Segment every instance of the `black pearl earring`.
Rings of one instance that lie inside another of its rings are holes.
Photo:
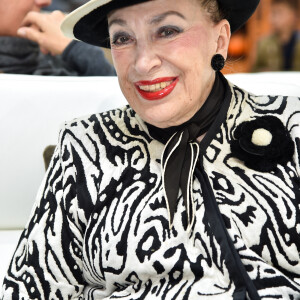
[[[223,56],[220,54],[216,54],[212,57],[211,61],[211,65],[212,67],[215,71],[219,71],[222,70],[225,64],[225,60]]]

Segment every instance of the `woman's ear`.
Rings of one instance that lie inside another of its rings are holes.
[[[225,19],[223,19],[216,25],[217,35],[217,46],[216,53],[221,54],[224,58],[226,61],[228,50],[231,34],[230,26],[229,22]]]

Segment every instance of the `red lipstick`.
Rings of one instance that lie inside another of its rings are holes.
[[[177,84],[179,80],[178,77],[165,77],[161,78],[158,78],[154,80],[150,81],[140,81],[135,83],[135,87],[142,97],[148,100],[158,100],[163,98],[170,94],[173,90]],[[169,82],[172,81],[169,85],[162,89],[158,91],[146,91],[141,89],[140,86],[147,86],[156,84],[164,82]]]

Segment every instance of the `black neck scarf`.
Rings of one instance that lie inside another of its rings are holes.
[[[212,90],[203,105],[195,115],[188,121],[180,125],[167,128],[159,128],[147,123],[150,136],[166,145],[165,146],[162,157],[163,185],[167,202],[167,206],[169,214],[169,221],[170,227],[172,227],[177,201],[179,190],[180,187],[183,196],[187,214],[187,220],[189,228],[191,227],[194,219],[194,208],[192,196],[192,186],[194,169],[198,158],[200,149],[199,144],[196,139],[207,131],[214,121],[222,105],[226,88],[226,80],[222,74],[217,71],[215,81]]]

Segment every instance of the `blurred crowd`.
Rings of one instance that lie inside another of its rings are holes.
[[[102,76],[116,75],[108,52],[103,49],[80,42],[71,40],[60,33],[60,26],[65,14],[83,4],[88,0],[0,0],[0,73],[9,73],[43,75]],[[300,38],[298,13],[300,0],[270,0],[270,20],[271,34],[258,40],[256,47],[256,54],[249,71],[259,72],[264,71],[300,71]]]
[[[266,37],[263,38],[258,42],[256,54],[256,59],[253,67],[253,71],[300,71],[300,32],[298,29],[299,19],[298,21],[299,9],[299,0],[272,0],[271,3],[270,20],[272,33]]]

